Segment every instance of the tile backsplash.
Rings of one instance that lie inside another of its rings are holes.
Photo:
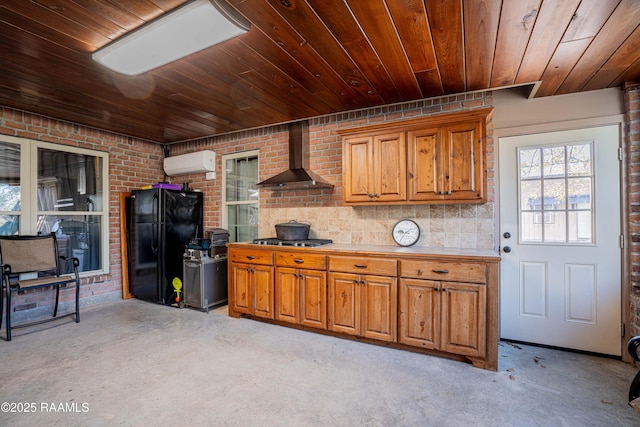
[[[394,244],[391,234],[392,227],[399,219],[406,218],[412,219],[419,225],[421,233],[417,246],[434,247],[459,248],[494,249],[494,203],[484,204],[420,205],[399,205],[343,207],[312,207],[270,208],[260,207],[259,224],[259,237],[275,237],[275,225],[294,220],[311,224],[310,238],[332,239],[336,243],[390,245]]]

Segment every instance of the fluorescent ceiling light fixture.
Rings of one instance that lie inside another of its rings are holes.
[[[206,48],[239,35],[249,30],[250,24],[223,0],[196,0],[164,15],[137,30],[127,34],[94,53],[93,59],[111,69],[123,74],[134,76],[169,63]]]

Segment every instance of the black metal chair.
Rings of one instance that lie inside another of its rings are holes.
[[[6,290],[6,340],[10,342],[12,329],[25,327],[61,319],[68,316],[75,317],[76,324],[80,322],[79,299],[80,280],[78,272],[79,260],[75,258],[66,258],[58,255],[58,249],[56,237],[53,233],[48,235],[28,236],[0,236],[0,262],[2,270],[2,285],[0,289],[0,327],[1,327],[3,307],[3,294],[2,290]],[[11,293],[31,289],[45,288],[47,287],[55,288],[55,300],[53,316],[45,319],[23,323],[15,326],[11,324]],[[66,287],[71,284],[75,284],[75,310],[58,317],[58,308],[60,287]],[[73,273],[61,275],[61,266],[60,260],[73,263]],[[36,277],[22,279],[20,275],[34,276]]]
[[[638,412],[640,412],[640,370],[634,378],[630,386],[628,398],[629,404],[631,406]],[[640,336],[635,336],[629,340],[627,347],[628,352],[634,361],[640,362]]]

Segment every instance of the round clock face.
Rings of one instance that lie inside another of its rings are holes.
[[[392,232],[392,236],[395,243],[401,246],[410,246],[416,243],[420,236],[420,230],[418,225],[413,221],[408,219],[404,219],[397,222],[394,226]]]

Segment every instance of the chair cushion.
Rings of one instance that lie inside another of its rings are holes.
[[[57,268],[57,261],[55,257],[55,253],[54,240],[53,236],[39,236],[35,239],[0,239],[0,245],[2,257],[2,263],[10,265],[13,273],[52,270]]]

